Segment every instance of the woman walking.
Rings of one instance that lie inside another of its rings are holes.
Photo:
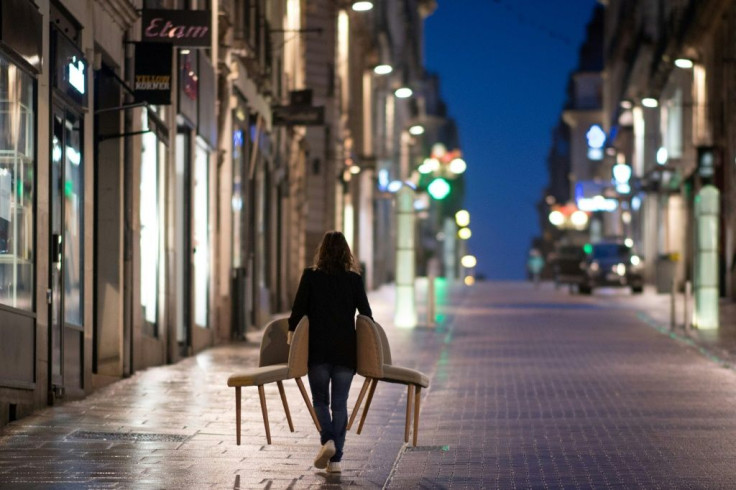
[[[356,368],[356,343],[355,320],[356,309],[361,314],[373,317],[357,265],[343,234],[337,230],[325,233],[318,249],[313,266],[304,270],[300,282],[289,320],[289,337],[305,314],[309,320],[309,368],[308,375],[315,411],[321,427],[321,447],[314,461],[315,467],[333,473],[340,473],[347,425],[347,400],[350,387]]]

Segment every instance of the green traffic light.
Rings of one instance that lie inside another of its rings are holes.
[[[451,190],[450,184],[443,178],[436,178],[428,185],[427,189],[431,197],[436,200],[441,200],[448,196]]]

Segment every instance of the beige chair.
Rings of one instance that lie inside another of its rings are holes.
[[[264,385],[270,383],[277,383],[281,398],[285,411],[290,430],[294,433],[294,429],[283,386],[283,380],[295,379],[318,431],[320,431],[319,423],[301,378],[307,374],[309,326],[308,320],[305,315],[297,326],[292,339],[291,346],[287,345],[288,325],[288,319],[284,318],[272,321],[265,328],[260,347],[259,360],[259,367],[251,368],[230,376],[227,383],[229,387],[235,387],[236,415],[236,437],[237,445],[241,444],[241,387],[258,386],[261,407],[266,433],[267,443],[271,445],[271,438],[265,396]]]
[[[408,444],[412,413],[412,402],[414,402],[413,431],[413,446],[417,445],[421,390],[429,386],[429,379],[425,374],[417,370],[393,365],[387,337],[382,327],[367,316],[359,315],[356,322],[357,344],[357,373],[366,378],[362,387],[347,427],[350,430],[366,392],[369,389],[365,407],[356,433],[361,433],[378,381],[403,384],[407,385],[407,402],[404,441]]]

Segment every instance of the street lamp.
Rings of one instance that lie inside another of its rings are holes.
[[[394,95],[398,98],[403,99],[411,97],[413,93],[412,89],[406,86],[402,86],[402,87],[397,88],[394,93]]]
[[[646,97],[641,100],[642,106],[649,108],[654,108],[658,107],[658,103],[657,99],[650,97]]]
[[[462,240],[468,240],[472,235],[471,229],[467,227],[463,227],[458,230],[458,237]]]
[[[357,12],[363,12],[372,10],[374,6],[372,1],[368,1],[362,0],[364,1],[357,1],[353,2],[352,7],[353,10]]]
[[[415,124],[410,127],[408,131],[411,135],[415,136],[419,136],[425,133],[425,127],[419,124]]]
[[[393,72],[393,68],[391,65],[387,64],[380,64],[376,66],[375,66],[373,70],[376,75],[387,75]]]
[[[460,210],[455,213],[455,217],[456,223],[459,227],[467,227],[470,222],[470,213],[466,210]]]

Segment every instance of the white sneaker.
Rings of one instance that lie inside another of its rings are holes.
[[[330,461],[328,464],[327,468],[327,472],[330,473],[341,473],[341,469],[340,462],[334,462]]]
[[[330,459],[336,452],[335,444],[333,440],[329,440],[321,447],[317,456],[314,461],[314,466],[319,469],[325,469]]]

